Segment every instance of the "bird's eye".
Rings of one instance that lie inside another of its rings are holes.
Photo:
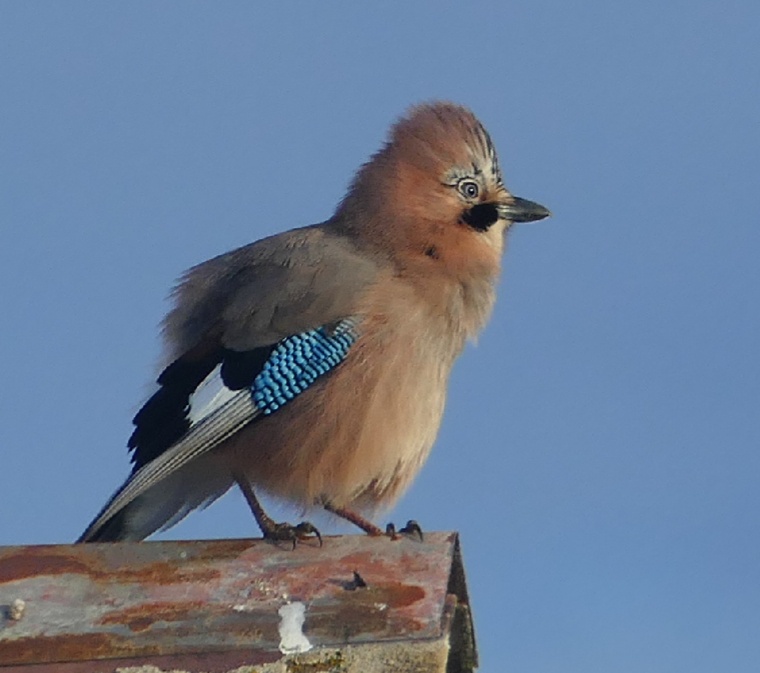
[[[458,184],[458,188],[460,192],[465,198],[470,199],[475,199],[479,195],[480,189],[478,183],[472,180],[467,179],[459,182]]]

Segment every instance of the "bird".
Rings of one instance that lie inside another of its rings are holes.
[[[485,127],[468,108],[448,101],[430,101],[413,106],[392,125],[386,143],[359,168],[333,215],[324,222],[285,231],[212,258],[186,271],[173,291],[173,304],[162,324],[166,352],[156,390],[136,415],[130,441],[132,472],[82,534],[78,542],[139,541],[180,521],[191,511],[208,505],[236,485],[240,488],[265,538],[294,541],[321,535],[313,523],[276,522],[265,513],[258,495],[263,493],[307,511],[326,510],[353,523],[372,536],[386,534],[371,518],[393,504],[407,489],[427,459],[441,423],[451,368],[468,340],[474,340],[492,313],[506,235],[514,223],[537,221],[551,215],[545,206],[513,195],[505,186],[495,147]]]

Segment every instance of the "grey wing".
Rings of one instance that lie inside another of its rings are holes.
[[[338,320],[352,313],[361,290],[372,283],[377,274],[378,258],[359,251],[351,240],[332,231],[327,224],[288,231],[222,255],[189,270],[175,290],[175,306],[165,319],[164,332],[170,359],[175,359],[202,342],[209,333],[218,332],[223,345],[234,350],[243,351],[274,343],[287,336]]]
[[[215,465],[211,451],[259,415],[247,388],[278,342],[290,336],[354,316],[362,289],[372,283],[376,273],[375,261],[358,253],[349,241],[316,226],[287,232],[217,257],[189,270],[175,292],[175,307],[167,316],[164,327],[170,361],[158,380],[160,387],[135,417],[135,430],[128,444],[133,451],[134,471],[81,536],[80,541],[142,539],[158,529],[171,526],[191,510],[214,500],[232,485],[232,477]]]

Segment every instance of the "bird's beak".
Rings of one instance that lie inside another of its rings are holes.
[[[501,218],[516,222],[529,222],[543,219],[551,215],[551,212],[545,207],[537,203],[518,197],[512,197],[512,203],[501,203],[496,206]]]

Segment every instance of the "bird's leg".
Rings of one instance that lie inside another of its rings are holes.
[[[342,507],[338,507],[326,501],[323,501],[323,507],[328,511],[352,523],[363,530],[368,534],[372,536],[377,536],[386,535],[393,540],[397,539],[399,534],[418,537],[421,542],[423,539],[423,533],[418,523],[413,520],[408,521],[406,525],[397,532],[394,523],[389,523],[384,531],[364,517],[353,511]]]
[[[298,541],[313,536],[317,538],[321,547],[322,545],[321,534],[315,526],[306,520],[294,526],[288,522],[277,523],[267,515],[253,491],[252,487],[244,475],[235,474],[234,478],[245,498],[257,523],[262,531],[264,538],[276,541],[292,541],[294,549]]]
[[[322,505],[326,510],[352,523],[363,530],[369,535],[374,536],[380,536],[384,534],[383,530],[359,514],[345,508],[335,506],[325,500]]]

